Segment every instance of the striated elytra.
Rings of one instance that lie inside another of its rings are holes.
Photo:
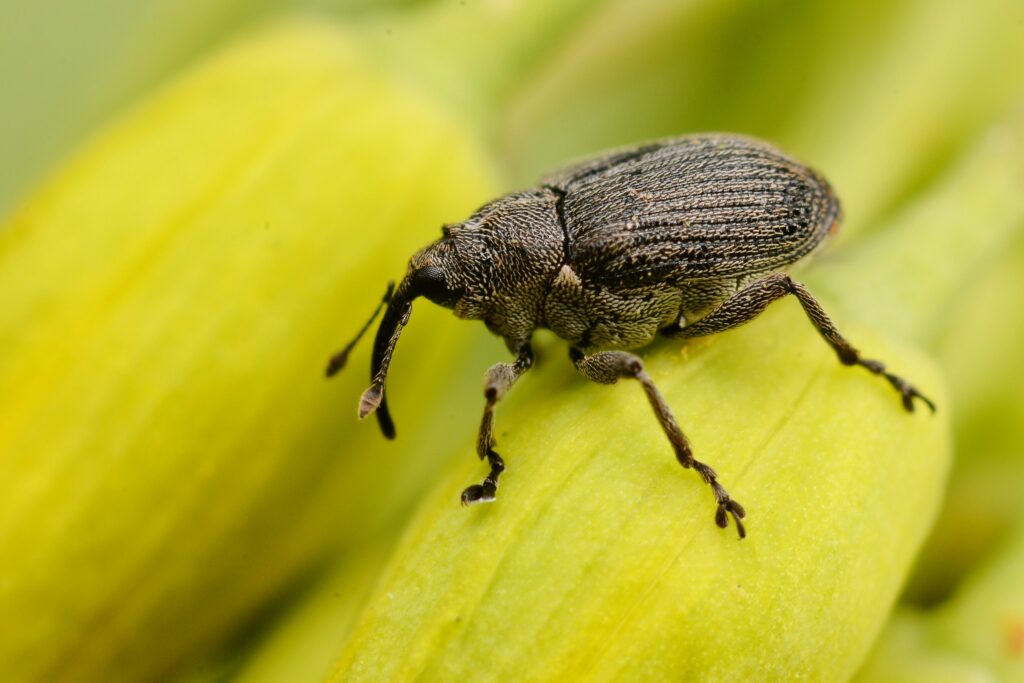
[[[442,237],[414,255],[398,288],[389,285],[382,303],[362,330],[327,366],[329,376],[343,368],[348,352],[386,304],[372,353],[371,384],[360,400],[359,417],[375,412],[385,437],[395,437],[384,388],[393,351],[410,315],[413,299],[422,296],[455,312],[457,317],[483,320],[490,331],[502,337],[516,360],[491,366],[485,377],[485,408],[477,442],[477,456],[487,459],[491,470],[482,483],[467,487],[460,498],[463,504],[494,501],[504,462],[493,447],[493,407],[533,363],[531,336],[537,328],[549,329],[570,343],[569,356],[581,375],[607,385],[625,377],[639,381],[682,467],[694,469],[712,489],[716,501],[715,522],[724,529],[731,514],[742,539],[745,510],[720,484],[715,470],[694,458],[688,441],[638,356],[625,350],[644,346],[658,334],[680,339],[710,335],[750,321],[773,301],[790,294],[797,298],[811,322],[844,365],[857,365],[885,378],[900,394],[905,409],[912,412],[917,398],[934,411],[934,404],[904,379],[887,371],[883,363],[865,358],[843,337],[814,297],[784,270],[816,250],[841,221],[840,203],[824,177],[765,142],[730,134],[708,134],[667,139],[615,150],[584,159],[545,177],[537,188],[507,194],[488,203],[463,222],[442,227]]]

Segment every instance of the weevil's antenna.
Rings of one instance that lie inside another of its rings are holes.
[[[374,311],[370,318],[357,334],[343,349],[332,356],[329,360],[325,373],[326,377],[332,377],[345,367],[349,353],[359,341],[366,332],[385,306],[391,300],[395,285],[394,281],[389,281],[386,291],[380,303]]]
[[[378,423],[384,436],[389,439],[393,439],[395,435],[395,428],[388,409],[385,391],[385,383],[394,350],[403,329],[408,322],[411,313],[412,301],[417,295],[411,291],[410,283],[406,278],[390,299],[376,334],[371,364],[371,386],[362,394],[358,412],[361,419],[376,411]]]

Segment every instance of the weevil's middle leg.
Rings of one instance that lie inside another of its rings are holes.
[[[461,502],[463,506],[481,502],[491,502],[495,500],[499,477],[505,468],[504,462],[498,453],[494,450],[493,419],[495,404],[507,393],[518,378],[533,365],[533,353],[528,343],[520,348],[515,363],[498,363],[490,367],[485,377],[485,389],[484,393],[486,402],[477,442],[477,453],[481,460],[486,458],[491,468],[489,473],[482,483],[470,486],[461,493]]]
[[[903,405],[907,411],[914,412],[914,398],[920,399],[934,412],[935,404],[903,378],[887,371],[885,365],[880,361],[862,358],[858,350],[843,337],[822,307],[804,286],[783,273],[778,273],[757,281],[735,294],[707,316],[687,326],[666,328],[661,331],[667,336],[686,339],[717,333],[750,321],[762,312],[771,302],[790,294],[797,298],[808,317],[819,333],[836,353],[841,363],[845,365],[858,365],[877,375],[884,377],[901,395]]]
[[[674,449],[677,459],[684,468],[693,468],[712,489],[717,503],[715,518],[717,526],[724,528],[728,525],[728,515],[732,516],[741,539],[745,536],[745,529],[741,521],[746,514],[742,505],[733,500],[717,480],[717,475],[711,467],[695,459],[689,443],[660,392],[644,369],[641,359],[636,355],[622,351],[608,351],[587,355],[573,347],[570,351],[570,357],[579,372],[594,382],[611,385],[621,378],[635,379],[640,382],[662,428]]]

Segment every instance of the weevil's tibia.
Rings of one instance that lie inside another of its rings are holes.
[[[729,514],[734,519],[740,539],[745,537],[745,529],[741,521],[747,514],[741,504],[733,500],[717,480],[717,475],[712,468],[694,458],[689,443],[660,392],[644,369],[641,359],[635,355],[624,351],[606,351],[587,356],[578,348],[570,348],[570,357],[579,372],[594,382],[611,385],[621,378],[634,379],[640,382],[660,424],[675,452],[678,461],[685,468],[693,468],[712,489],[717,505],[714,522],[721,528],[727,527]]]
[[[848,366],[857,365],[885,378],[900,393],[904,408],[909,412],[914,412],[914,398],[921,399],[934,413],[936,408],[934,403],[903,378],[886,371],[885,365],[880,361],[862,358],[858,350],[844,338],[821,306],[804,286],[783,273],[777,273],[755,282],[734,295],[705,317],[689,325],[663,329],[662,333],[668,336],[685,339],[717,333],[745,323],[756,317],[772,302],[790,294],[797,298],[808,317],[819,333],[836,353],[841,363]]]
[[[383,309],[385,305],[390,302],[394,289],[395,284],[394,281],[389,281],[386,291],[381,301],[369,319],[357,334],[345,347],[330,358],[325,373],[328,378],[336,374],[345,367],[349,353],[363,336]]]
[[[529,343],[521,345],[515,363],[499,363],[490,367],[485,377],[485,388],[484,392],[486,403],[477,441],[477,454],[481,460],[486,458],[491,468],[489,473],[482,483],[468,487],[461,494],[461,505],[495,501],[499,477],[505,468],[504,461],[494,449],[493,422],[495,404],[506,395],[518,378],[533,365],[533,354]]]

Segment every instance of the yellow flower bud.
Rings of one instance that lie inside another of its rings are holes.
[[[348,37],[316,24],[296,23],[270,29],[215,56],[151,99],[89,145],[0,230],[0,670],[5,681],[150,680],[163,677],[188,654],[206,649],[334,545],[367,533],[410,503],[427,469],[454,450],[443,412],[413,410],[430,395],[453,410],[479,396],[478,370],[443,360],[465,354],[465,327],[432,325],[436,313],[421,312],[395,362],[394,405],[399,428],[420,436],[385,445],[373,425],[356,423],[358,395],[367,382],[365,349],[352,362],[359,365],[332,385],[322,377],[327,358],[358,329],[414,249],[444,221],[459,217],[493,193],[488,169],[461,129],[420,98],[373,68]],[[447,385],[412,389],[439,376],[433,364],[453,365]]]
[[[860,328],[845,330],[858,346],[934,393],[941,412],[908,415],[884,380],[840,365],[794,301],[777,304],[756,321],[685,350],[665,342],[647,355],[647,371],[663,391],[700,459],[714,466],[727,489],[747,507],[747,539],[715,526],[712,494],[693,472],[680,469],[638,385],[624,380],[611,389],[577,379],[567,362],[544,364],[521,381],[497,413],[498,449],[508,465],[495,504],[465,510],[456,505],[460,489],[482,477],[485,467],[471,459],[444,478],[409,528],[342,655],[332,681],[451,680],[788,680],[841,681],[853,674],[884,621],[937,508],[950,457],[941,383],[931,365]]]
[[[246,651],[244,660],[230,678],[237,683],[279,683],[283,681],[323,681],[330,672],[337,654],[343,646],[380,572],[392,544],[388,543],[365,544],[338,562],[299,599],[289,603],[288,608],[260,640]]]

